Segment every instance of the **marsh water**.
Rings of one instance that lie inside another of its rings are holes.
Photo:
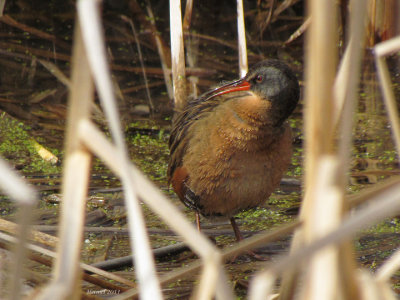
[[[60,207],[64,133],[68,89],[54,70],[58,69],[68,77],[75,12],[74,2],[8,1],[5,8],[6,19],[1,23],[0,74],[0,153],[40,194],[40,202],[35,213],[35,228],[50,234],[56,234]],[[132,1],[131,6],[117,2],[104,2],[103,13],[110,62],[117,91],[121,118],[132,160],[193,223],[194,213],[182,205],[167,184],[166,173],[168,158],[168,145],[172,108],[164,83],[158,54],[151,41],[153,33],[146,17],[146,3]],[[362,70],[358,109],[354,116],[353,143],[348,194],[353,194],[399,173],[397,155],[392,141],[391,132],[370,52],[366,51]],[[223,1],[214,6],[207,0],[204,5],[194,8],[193,27],[186,46],[189,52],[187,60],[189,71],[197,83],[197,93],[205,92],[207,88],[220,82],[237,78],[237,53],[235,41],[235,8]],[[82,255],[83,261],[90,264],[131,254],[126,226],[126,214],[120,181],[95,157],[93,164],[87,208],[86,224]],[[289,121],[293,130],[294,153],[292,163],[280,187],[261,207],[240,213],[236,220],[247,237],[259,231],[272,229],[296,219],[302,198],[303,150],[302,101]],[[246,20],[250,32],[248,44],[250,64],[267,57],[282,58],[295,70],[303,86],[303,38],[299,39],[284,48],[281,44],[303,21],[301,4],[294,6],[266,30],[261,41],[255,20],[261,10],[251,3],[245,3],[249,15]],[[393,218],[360,232],[354,240],[359,265],[374,271],[400,244],[399,218]],[[264,268],[265,264],[243,255],[234,262],[225,265],[238,297],[245,297],[249,280],[255,272]],[[142,204],[153,249],[180,242],[180,238],[165,225],[146,205]],[[229,222],[217,223],[204,219],[202,223],[205,234],[213,237],[219,248],[227,247],[236,241]],[[157,271],[161,274],[188,264],[197,259],[190,250],[157,259]],[[197,274],[162,287],[167,299],[187,299],[196,283]],[[168,19],[165,5],[151,1],[156,26],[167,47],[169,38]],[[272,261],[288,250],[291,236],[287,236],[259,249],[259,253]],[[131,26],[120,17],[127,9],[136,26],[146,68],[150,93],[146,92],[137,48]],[[50,276],[51,268],[30,260],[28,268],[44,276],[26,281],[32,288],[44,283]],[[0,197],[0,217],[12,221],[16,210],[12,202],[5,196]],[[394,90],[399,100],[400,94],[398,57],[392,57],[391,72]],[[58,157],[58,164],[48,162],[38,155],[35,144],[40,144]],[[97,99],[93,118],[106,133],[107,125]],[[135,280],[132,266],[126,266],[113,271],[121,276]],[[400,294],[399,272],[393,279],[393,289]],[[84,281],[84,291],[94,291],[101,288]],[[205,23],[204,15],[210,16]]]

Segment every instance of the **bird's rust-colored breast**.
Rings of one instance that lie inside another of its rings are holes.
[[[291,155],[291,132],[289,126],[285,124],[277,128],[268,123],[269,101],[263,101],[251,94],[245,94],[230,101],[226,101],[205,116],[191,124],[175,152],[181,155],[180,159],[175,158],[176,166],[170,175],[170,181],[181,200],[185,203],[188,189],[196,197],[195,201],[198,211],[205,215],[219,215],[230,216],[244,209],[257,206],[267,200],[270,195],[279,184],[281,178],[290,163]]]

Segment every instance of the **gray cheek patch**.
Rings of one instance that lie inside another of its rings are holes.
[[[268,74],[265,80],[269,82],[267,90],[267,94],[268,98],[271,98],[280,94],[287,86],[287,79],[285,75],[279,70],[275,68],[269,68],[267,74]]]

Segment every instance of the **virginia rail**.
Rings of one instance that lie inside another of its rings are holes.
[[[278,60],[265,60],[254,65],[244,78],[224,84],[189,102],[186,108],[174,121],[169,143],[170,151],[168,178],[180,200],[188,207],[195,210],[197,225],[200,231],[199,214],[207,217],[222,216],[230,219],[237,241],[243,238],[233,216],[240,211],[255,207],[265,202],[278,185],[291,160],[292,151],[291,130],[286,120],[296,107],[299,99],[299,85],[295,75],[287,65]]]

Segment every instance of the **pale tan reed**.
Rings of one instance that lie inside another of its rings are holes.
[[[171,39],[171,56],[173,85],[174,99],[174,104],[176,112],[181,112],[186,105],[186,87],[185,64],[185,59],[183,37],[182,25],[181,8],[181,0],[170,0],[170,17]]]
[[[245,28],[244,15],[243,0],[237,0],[237,17],[238,39],[238,46],[239,66],[239,73],[240,77],[244,77],[246,74],[248,70],[247,50],[246,41],[246,35]]]
[[[0,286],[2,291],[9,290],[9,299],[20,299],[21,281],[25,274],[23,265],[25,261],[27,240],[30,233],[29,227],[32,220],[32,215],[31,213],[36,204],[38,199],[36,191],[30,186],[12,170],[8,163],[0,159],[0,187],[3,192],[16,202],[19,208],[17,215],[17,219],[19,226],[16,231],[17,238],[14,243],[15,245],[13,253],[13,261],[9,269],[11,271],[8,279],[11,283],[7,290],[3,282],[0,281]],[[7,269],[2,266],[3,262],[0,261],[0,266],[2,270]]]

